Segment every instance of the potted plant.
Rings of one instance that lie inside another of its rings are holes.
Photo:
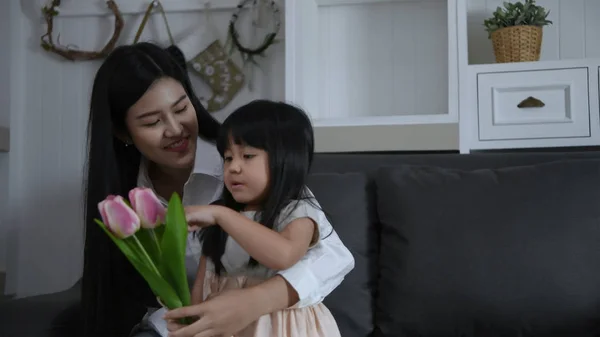
[[[498,63],[513,62],[538,61],[540,57],[543,32],[543,26],[551,24],[553,22],[547,19],[549,12],[542,7],[535,4],[535,0],[525,0],[525,2],[518,2],[514,3],[504,2],[504,7],[499,7],[493,12],[493,16],[484,21],[484,25],[492,42],[495,56]]]

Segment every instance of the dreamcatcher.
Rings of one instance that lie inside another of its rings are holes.
[[[277,1],[271,0],[241,0],[231,18],[228,28],[228,38],[226,44],[229,48],[231,54],[236,50],[240,53],[245,71],[249,71],[248,82],[248,86],[252,91],[252,81],[254,73],[254,66],[260,67],[256,59],[258,56],[265,57],[265,53],[268,48],[279,41],[276,38],[279,32],[281,25],[281,13]],[[254,39],[259,38],[257,32],[259,28],[264,28],[270,25],[260,43],[248,44],[243,43],[239,33],[239,29],[236,25],[243,11],[249,9],[252,16],[252,35]],[[268,16],[272,17],[269,23]]]

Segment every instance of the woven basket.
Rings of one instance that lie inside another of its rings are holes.
[[[543,31],[542,27],[521,25],[521,26],[506,27],[495,31],[491,34],[491,38],[493,45],[496,62],[500,63],[517,62],[538,61],[540,58]]]

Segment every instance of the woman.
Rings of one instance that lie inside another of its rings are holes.
[[[92,220],[99,217],[97,204],[109,194],[125,195],[134,186],[151,187],[165,201],[175,192],[182,195],[184,205],[212,203],[220,195],[222,186],[222,163],[214,143],[220,125],[202,106],[194,93],[185,69],[162,48],[148,43],[140,43],[115,49],[97,72],[92,93],[89,123],[86,204],[86,238],[84,260],[83,295],[85,336],[117,337],[129,335],[133,328],[149,311],[159,306],[148,286],[116,247]],[[199,305],[183,308],[183,313],[203,317],[192,333],[211,330],[219,335],[232,335],[263,315],[295,305],[304,306],[319,302],[337,286],[354,266],[353,257],[336,235],[323,239],[323,244],[292,267],[256,287],[227,292]],[[187,248],[188,274],[194,278],[201,251],[197,239],[190,235]],[[144,325],[135,331],[135,336],[154,336],[151,331],[144,331]]]

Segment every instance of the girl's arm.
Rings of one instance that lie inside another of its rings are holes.
[[[192,290],[191,297],[191,304],[200,304],[203,300],[203,292],[205,275],[206,267],[206,259],[203,254],[200,258],[197,274],[194,283]]]
[[[296,219],[289,223],[280,233],[267,228],[261,224],[251,220],[243,215],[223,206],[211,206],[215,208],[214,216],[217,224],[226,232],[251,256],[261,264],[271,269],[278,270],[283,270],[289,268],[298,262],[306,253],[310,243],[316,230],[316,224],[312,219],[305,217]]]

